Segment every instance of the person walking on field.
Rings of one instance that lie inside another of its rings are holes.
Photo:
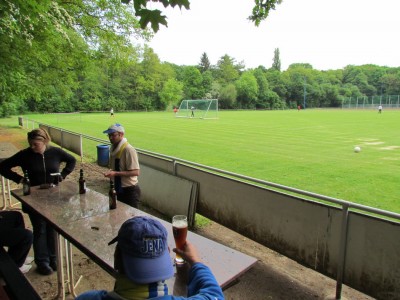
[[[174,276],[174,271],[168,245],[168,234],[166,229],[158,220],[145,216],[136,216],[126,221],[121,227],[117,236],[108,245],[117,242],[114,257],[114,267],[118,273],[113,291],[99,290],[91,290],[77,296],[76,300],[137,300],[146,299],[169,300],[182,300],[186,299],[195,300],[223,300],[224,296],[222,290],[210,269],[202,263],[195,247],[190,243],[186,241],[183,250],[172,249],[185,259],[189,272],[187,288],[187,297],[173,295],[165,281]],[[187,282],[186,275],[184,281]]]
[[[106,130],[102,132],[107,134],[111,143],[109,164],[110,170],[104,173],[104,176],[113,180],[118,200],[138,209],[138,205],[140,198],[141,191],[138,182],[138,177],[140,174],[140,169],[138,157],[136,149],[128,143],[127,139],[124,137],[125,133],[124,127],[120,124],[113,124]]]
[[[51,139],[49,134],[45,129],[37,128],[28,133],[28,139],[29,147],[20,151],[14,155],[0,163],[0,174],[16,183],[22,183],[23,177],[12,169],[15,167],[20,166],[23,172],[27,172],[30,180],[31,186],[42,186],[46,188],[55,183],[57,184],[74,170],[76,162],[74,157],[59,147],[53,147],[49,145]],[[48,275],[57,270],[57,266],[55,242],[55,229],[45,219],[28,206],[22,204],[22,210],[29,215],[33,229],[33,241],[34,259],[37,266],[37,272],[42,275]],[[51,174],[60,172],[61,163],[65,163],[64,167],[61,171],[59,178],[54,178]]]
[[[110,117],[114,117],[114,112],[113,108],[111,108],[110,113]]]
[[[194,113],[195,107],[193,106],[191,106],[191,117],[194,117]]]
[[[382,111],[382,105],[379,105],[378,108],[378,113],[380,114]]]

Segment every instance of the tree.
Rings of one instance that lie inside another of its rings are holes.
[[[339,90],[339,94],[344,96],[347,97],[360,97],[364,95],[359,91],[358,87],[351,84],[345,84],[341,86]]]
[[[268,102],[267,104],[270,89],[266,78],[265,74],[261,68],[256,68],[253,73],[253,74],[257,81],[258,89],[258,93],[256,103],[256,107],[259,108],[265,108],[269,107]]]
[[[313,69],[312,65],[308,63],[292,63],[294,64],[289,65],[288,69],[294,69],[298,68],[309,69]]]
[[[311,69],[308,64],[292,64],[283,74],[284,79],[287,84],[287,92],[286,103],[291,107],[297,107],[298,104],[303,103],[304,99],[304,92],[306,89],[307,101],[307,108],[311,102],[311,88],[313,84],[313,81],[311,73],[307,71],[313,70]]]
[[[205,94],[212,94],[211,89],[212,91],[212,87],[213,79],[211,71],[210,72],[209,70],[202,73],[202,84],[203,90]]]
[[[205,71],[209,71],[211,67],[211,64],[208,57],[206,53],[204,52],[201,57],[199,65],[199,69],[201,73],[204,73]]]
[[[253,21],[257,27],[261,22],[263,20],[264,20],[268,17],[270,10],[274,10],[277,4],[281,4],[283,0],[255,0],[255,4],[256,4],[253,8],[251,16],[250,15],[249,20]]]
[[[270,88],[273,91],[283,100],[285,100],[287,96],[287,87],[288,85],[285,79],[284,73],[282,73],[276,70],[270,69],[265,72],[265,75]]]
[[[53,111],[58,110],[69,111],[92,108],[103,109],[121,100],[120,108],[138,109],[162,106],[158,95],[165,82],[172,76],[166,68],[160,67],[145,69],[147,54],[144,50],[143,65],[138,64],[139,52],[134,50],[131,37],[140,37],[147,40],[159,29],[159,25],[167,25],[166,19],[158,8],[156,2],[165,7],[190,8],[190,0],[111,0],[107,1],[87,0],[64,1],[56,0],[5,0],[0,2],[0,48],[2,52],[0,59],[0,111],[1,115],[25,111],[27,107],[31,110]],[[206,75],[202,83],[203,94],[212,87],[211,76]],[[232,82],[237,79],[245,65],[234,64],[237,74],[228,80]],[[205,56],[202,63],[203,73],[212,68]],[[268,9],[256,0],[256,4],[264,11],[259,15],[262,19]],[[149,24],[153,30],[147,29]],[[201,88],[196,93],[200,95]]]
[[[257,80],[251,71],[245,71],[236,82],[235,84],[237,91],[237,99],[242,108],[251,108],[255,107],[255,101],[257,100],[258,90]]]
[[[237,93],[236,88],[234,84],[227,84],[227,85],[220,89],[219,100],[219,104],[221,107],[222,108],[232,108],[234,107],[236,103]]]
[[[383,76],[381,80],[382,84],[385,88],[386,94],[389,95],[399,95],[400,93],[400,71],[398,70],[390,70],[392,71],[388,71],[388,73]]]
[[[188,10],[190,5],[190,0],[122,0],[122,2],[128,4],[133,1],[133,5],[136,11],[135,15],[140,18],[140,23],[142,28],[144,28],[150,23],[154,31],[157,32],[159,28],[159,24],[167,26],[166,16],[162,15],[160,10],[156,9],[151,10],[147,9],[147,2],[161,2],[164,7],[172,6],[171,7],[179,6],[180,8],[184,7]],[[254,22],[257,27],[260,24],[262,20],[264,20],[268,17],[270,10],[274,10],[277,4],[281,4],[282,0],[255,0],[255,5],[252,10],[252,14],[250,15],[248,19]]]
[[[62,2],[46,0],[38,2],[30,0],[1,1],[0,8],[1,13],[0,24],[0,46],[2,50],[0,61],[1,68],[0,81],[2,86],[6,88],[0,96],[0,105],[6,102],[16,101],[12,107],[16,107],[26,102],[32,110],[36,109],[54,111],[54,109],[62,109],[66,111],[71,111],[78,108],[71,102],[78,85],[78,78],[84,75],[84,68],[91,63],[91,54],[96,53],[89,50],[101,49],[103,44],[112,49],[117,55],[129,42],[128,37],[133,34],[148,37],[148,33],[139,28],[137,20],[129,12],[129,8],[117,1],[78,0],[73,2]],[[76,105],[79,105],[75,97]],[[21,106],[19,110],[25,109]]]
[[[122,3],[128,4],[133,2],[133,6],[135,11],[135,15],[139,18],[140,25],[142,29],[146,28],[149,23],[150,23],[153,30],[156,33],[159,29],[159,24],[167,26],[166,16],[161,14],[161,11],[158,9],[148,9],[146,5],[150,2],[158,2],[158,0],[121,0]],[[190,4],[189,0],[160,0],[165,8],[170,6],[173,7],[178,6],[181,10],[183,6],[184,8],[189,9]]]
[[[221,86],[218,82],[214,81],[213,81],[211,86],[211,90],[208,92],[211,94],[211,98],[214,99],[220,99]],[[236,98],[236,93],[235,95],[235,100]]]
[[[321,107],[340,107],[341,103],[339,95],[339,87],[326,83],[322,83],[324,84],[320,85],[322,93],[322,97],[320,98],[319,105]]]
[[[371,96],[376,94],[377,89],[368,82],[368,78],[366,74],[364,73],[362,68],[353,66],[346,66],[343,72],[343,83],[350,83],[357,86],[362,93],[367,96]]]
[[[274,55],[273,60],[272,69],[279,71],[281,70],[281,68],[280,53],[279,48],[276,48],[274,51]]]
[[[184,95],[185,99],[200,99],[204,97],[205,93],[203,86],[203,79],[201,74],[199,70],[195,67],[191,66],[187,66],[186,68],[185,66],[183,73]]]
[[[165,83],[163,88],[162,89],[159,94],[161,102],[167,107],[171,105],[179,106],[178,105],[179,101],[182,100],[183,94],[183,84],[174,79],[171,78]]]
[[[268,102],[269,107],[265,107],[273,110],[282,109],[286,109],[287,107],[285,101],[284,101],[280,98],[278,94],[271,90],[268,90],[266,94],[267,104]]]
[[[235,66],[235,59],[230,57],[229,55],[225,54],[225,55],[221,57],[217,64],[216,73],[216,80],[223,84],[224,85],[229,83],[233,83],[239,76],[239,72],[237,68]]]

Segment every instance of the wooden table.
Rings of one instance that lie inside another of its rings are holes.
[[[47,189],[31,188],[31,195],[23,196],[22,189],[13,190],[12,195],[20,201],[35,210],[54,226],[58,234],[62,236],[89,257],[110,274],[115,276],[113,253],[116,245],[107,246],[108,242],[116,236],[123,222],[135,216],[148,214],[118,201],[117,209],[109,211],[108,206],[108,197],[87,188],[86,194],[78,194],[78,183],[65,181],[58,186]],[[188,238],[197,248],[204,263],[210,267],[221,287],[226,287],[256,263],[256,259],[189,231]],[[168,280],[168,286],[175,295],[186,295],[186,269],[176,268],[175,276]],[[59,253],[58,258],[60,263],[58,267],[59,289],[65,295],[64,277],[61,259],[62,255],[60,243],[58,243]],[[152,216],[160,221],[168,230],[168,244],[171,249],[175,247],[174,242],[171,223]],[[72,273],[72,256],[67,252],[67,272]]]

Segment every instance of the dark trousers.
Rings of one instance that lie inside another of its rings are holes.
[[[17,211],[0,211],[0,246],[4,246],[8,247],[8,254],[14,261],[18,267],[22,266],[29,252],[33,239],[31,231],[25,228],[25,225],[23,217],[21,213]]]
[[[41,265],[45,265],[49,266],[50,262],[56,262],[56,240],[55,231],[51,225],[46,222],[42,217],[34,212],[30,211],[29,214],[33,229],[33,244],[34,256],[35,262],[37,266]]]
[[[122,188],[122,192],[117,192],[117,200],[127,204],[135,208],[138,208],[138,204],[140,199],[141,191],[139,185],[134,185],[136,186],[124,187]]]

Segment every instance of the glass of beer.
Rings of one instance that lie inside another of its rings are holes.
[[[183,215],[175,215],[177,216],[173,216],[172,222],[174,239],[175,239],[176,248],[182,250],[185,244],[187,235],[188,225],[187,220],[187,216]],[[183,258],[176,254],[175,261],[176,264],[183,264],[184,262]]]

